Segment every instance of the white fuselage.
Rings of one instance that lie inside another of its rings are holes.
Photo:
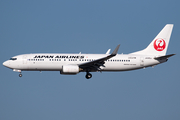
[[[16,70],[29,71],[61,71],[63,65],[78,65],[84,63],[85,63],[99,59],[107,56],[107,54],[46,54],[40,53],[42,54],[26,54],[15,56],[16,60],[8,60],[3,63],[3,65],[16,71]],[[156,65],[163,62],[166,62],[166,60],[159,61],[154,59],[155,56],[146,56],[129,54],[125,55],[126,54],[117,54],[116,56],[105,61],[105,62],[104,66],[101,66],[101,71],[124,71],[138,69]]]
[[[92,76],[93,75],[88,72],[103,71],[125,71],[138,69],[153,66],[167,61],[169,57],[170,57],[176,54],[174,54],[166,55],[166,53],[168,46],[173,27],[173,24],[167,24],[151,42],[145,49],[129,54],[117,54],[120,46],[120,44],[116,47],[112,53],[110,55],[110,49],[105,53],[107,54],[47,54],[43,53],[37,54],[25,54],[16,56],[7,61],[4,62],[3,65],[9,68],[13,69],[13,71],[15,71],[20,72],[19,77],[22,77],[21,71],[60,71],[61,74],[69,74],[73,75],[78,73],[81,72],[86,72],[86,76],[84,76],[88,79],[92,77]]]

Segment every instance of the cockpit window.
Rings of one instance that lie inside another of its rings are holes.
[[[10,60],[17,60],[17,58],[10,58]]]

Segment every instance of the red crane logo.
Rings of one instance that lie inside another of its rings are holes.
[[[166,45],[165,41],[163,39],[159,38],[160,39],[156,39],[154,42],[154,46],[155,50],[159,51],[163,51],[165,49]]]

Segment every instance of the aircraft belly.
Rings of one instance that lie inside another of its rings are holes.
[[[55,63],[57,64],[50,63],[46,62],[48,63],[41,63],[35,62],[37,63],[30,63],[27,65],[23,65],[23,69],[22,67],[21,70],[26,70],[41,71],[60,71],[62,68],[62,64],[59,64]]]

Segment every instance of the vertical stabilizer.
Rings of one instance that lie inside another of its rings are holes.
[[[136,52],[130,54],[134,54],[147,55],[156,55],[161,56],[166,55],[166,53],[168,46],[169,42],[173,27],[173,24],[167,24],[154,39],[148,46],[148,47],[143,50]]]

